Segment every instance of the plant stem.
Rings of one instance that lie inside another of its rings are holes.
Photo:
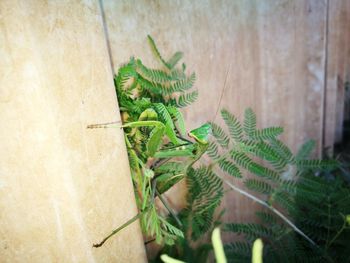
[[[327,234],[326,249],[327,250],[329,246],[328,244],[329,244],[330,229],[331,225],[330,212],[330,205],[331,207],[329,197],[329,195],[327,199],[328,203],[327,202],[328,210],[328,221]]]
[[[181,222],[175,213],[173,209],[169,206],[167,202],[162,196],[156,188],[155,191],[156,194],[159,198],[165,207],[170,213],[173,217],[179,226],[180,227],[182,227],[182,223]]]
[[[100,243],[94,244],[93,243],[93,247],[97,248],[102,246],[106,241],[114,235],[118,233],[121,230],[134,222],[138,219],[139,219],[143,212],[141,213],[139,213],[122,225],[113,231],[112,232],[112,233],[103,239]]]
[[[344,220],[344,222],[341,228],[332,239],[328,244],[326,247],[326,250],[328,250],[328,249],[335,240],[336,240],[346,227],[346,220]]]
[[[284,221],[295,231],[299,234],[314,246],[318,247],[317,246],[317,244],[309,237],[304,233],[294,224],[285,216],[279,211],[270,205],[245,191],[235,186],[225,179],[220,176],[217,176],[222,179],[224,183],[234,190],[247,197],[262,205],[270,210],[278,216]]]

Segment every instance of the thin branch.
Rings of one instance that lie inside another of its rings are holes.
[[[318,247],[316,243],[309,237],[298,228],[298,227],[279,211],[265,202],[260,199],[237,187],[232,184],[227,180],[218,175],[217,176],[221,179],[222,179],[224,183],[234,190],[247,197],[262,205],[270,210],[278,216],[290,226],[293,230],[299,234],[314,246]]]
[[[227,85],[226,86],[228,78],[231,67],[231,61],[229,65],[229,66],[226,72],[226,76],[224,81],[224,85],[222,89],[220,97],[218,103],[216,111],[214,116],[212,120],[212,122],[215,122],[217,116],[220,108],[223,97],[226,89]]]
[[[156,188],[155,192],[156,194],[159,198],[165,207],[170,213],[173,217],[177,223],[179,227],[182,227],[183,226],[180,220],[175,213],[175,211],[170,207],[168,203],[162,196]]]

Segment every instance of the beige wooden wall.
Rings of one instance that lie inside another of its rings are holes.
[[[88,124],[120,119],[119,115],[100,9],[98,1],[68,1],[6,0],[0,2],[0,121],[0,262],[145,262],[145,252],[139,227],[136,223],[126,229],[98,249],[92,248],[92,244],[98,242],[115,228],[137,214],[129,171],[129,167],[123,137],[122,130],[86,130]]]
[[[139,57],[149,66],[156,65],[146,41],[147,34],[153,36],[164,55],[170,55],[179,50],[185,52],[185,61],[190,71],[195,71],[197,75],[196,87],[199,91],[199,100],[185,111],[188,128],[193,128],[209,120],[221,121],[217,110],[224,107],[241,117],[246,107],[252,107],[258,115],[258,126],[263,127],[274,125],[286,128],[282,139],[295,151],[306,139],[314,139],[317,143],[316,156],[320,156],[323,145],[332,146],[335,139],[336,126],[341,124],[337,120],[342,112],[340,82],[335,76],[343,77],[342,72],[348,59],[345,48],[350,29],[344,24],[349,15],[349,0],[300,0],[296,1],[284,0],[255,0],[159,1],[102,1],[110,49],[114,71],[131,56]],[[231,193],[226,196],[225,204],[228,209],[226,220],[244,220],[251,219],[255,205],[235,193]],[[223,86],[227,77],[227,85]]]

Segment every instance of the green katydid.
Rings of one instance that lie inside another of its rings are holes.
[[[204,153],[208,145],[208,137],[211,133],[211,125],[207,123],[189,132],[188,135],[195,140],[195,144],[190,142],[174,147],[158,151],[157,152],[157,147],[153,147],[153,145],[159,146],[162,139],[165,133],[166,133],[165,126],[162,122],[154,120],[150,121],[146,120],[144,121],[140,121],[132,122],[117,126],[113,127],[120,128],[127,128],[154,127],[149,139],[148,148],[152,148],[152,150],[148,149],[151,154],[148,155],[158,158],[186,157],[195,157]],[[111,122],[109,123],[88,125],[87,128],[91,129],[96,128],[111,128],[119,122]]]
[[[158,121],[137,121],[118,126],[110,126],[116,124],[115,122],[109,123],[89,125],[88,128],[109,128],[113,127],[122,128],[127,128],[154,127],[147,144],[148,152],[150,157],[161,158],[166,159],[176,157],[188,157],[189,160],[183,171],[179,174],[174,175],[168,174],[161,175],[157,177],[157,184],[169,183],[168,187],[162,186],[160,192],[163,193],[169,189],[173,185],[184,177],[187,171],[205,152],[208,146],[208,138],[211,133],[211,125],[207,123],[189,132],[188,135],[195,140],[195,143],[188,141],[189,143],[157,151],[165,132],[165,127],[163,123]]]
[[[120,128],[130,128],[153,127],[147,142],[147,153],[149,157],[160,158],[187,157],[189,159],[184,167],[183,171],[177,174],[162,174],[153,178],[148,184],[153,193],[152,196],[157,195],[171,214],[172,214],[180,226],[181,224],[172,210],[161,196],[161,194],[168,190],[172,186],[186,175],[188,170],[203,154],[206,150],[208,146],[208,137],[211,132],[211,124],[205,124],[200,127],[189,132],[188,136],[194,139],[195,143],[189,142],[185,144],[175,145],[175,147],[161,150],[158,149],[163,139],[164,135],[170,137],[163,123],[156,120],[156,117],[152,111],[142,112],[138,121],[126,123],[122,125],[115,125],[119,122],[110,123],[89,125],[87,128],[109,128],[113,127]],[[121,227],[114,231],[100,243],[93,246],[95,247],[99,247],[111,237],[125,227],[135,221],[143,215],[147,210],[144,205],[145,201],[142,206],[144,210],[130,220]],[[126,135],[126,141],[129,147],[131,146]],[[145,188],[144,184],[142,192],[144,193]],[[146,195],[144,201],[149,199]],[[179,142],[184,141],[179,138]]]

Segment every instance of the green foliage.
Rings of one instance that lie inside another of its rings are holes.
[[[178,99],[176,103],[177,107],[181,108],[189,105],[196,101],[198,97],[198,91],[193,91],[193,92],[181,94]]]
[[[266,238],[267,237],[273,236],[273,231],[264,226],[260,224],[251,223],[245,224],[234,223],[232,224],[226,224],[224,230],[227,231],[233,232],[239,234],[244,234],[248,240],[252,241],[256,239],[257,238],[262,237]]]
[[[176,239],[184,237],[183,230],[174,226],[180,222],[171,223],[159,213],[159,209],[153,201],[158,196],[171,213],[171,207],[159,196],[186,176],[187,170],[194,163],[193,158],[199,158],[201,154],[195,145],[196,142],[192,143],[182,138],[187,134],[183,116],[179,108],[187,106],[195,101],[198,96],[198,91],[190,91],[196,78],[194,73],[186,74],[184,65],[176,67],[183,56],[183,52],[177,52],[167,60],[160,53],[153,39],[148,35],[148,41],[153,52],[162,65],[159,69],[150,68],[143,64],[140,59],[131,58],[128,63],[120,67],[115,78],[115,86],[124,129],[136,199],[138,205],[141,225],[144,234],[150,238],[154,238],[158,243],[173,244]],[[181,163],[167,160],[175,157],[183,157],[188,159]],[[203,217],[209,215],[212,210],[203,211]],[[159,158],[166,159],[162,164]],[[178,151],[179,147],[183,150]]]
[[[224,108],[221,112],[222,117],[228,127],[231,138],[235,140],[236,141],[240,141],[242,137],[242,127],[240,123],[237,119],[236,117],[235,117],[230,113],[226,110]]]
[[[296,159],[299,160],[308,159],[311,154],[314,148],[315,148],[315,144],[316,144],[314,140],[309,140],[303,144],[298,151],[298,153],[296,155]]]
[[[223,128],[213,125],[214,141],[210,144],[217,146],[208,154],[213,159],[213,164],[217,164],[222,171],[229,175],[237,174],[237,170],[243,169],[252,176],[242,178],[246,190],[240,189],[239,191],[249,198],[253,197],[276,215],[258,210],[257,215],[261,223],[233,223],[225,224],[224,230],[239,235],[243,235],[249,243],[235,242],[225,246],[226,252],[229,259],[239,258],[240,262],[251,262],[250,252],[252,239],[263,238],[266,242],[266,250],[264,256],[267,262],[339,262],[343,259],[350,258],[350,244],[344,240],[350,237],[349,227],[345,217],[350,213],[350,190],[348,185],[342,180],[337,177],[332,177],[330,171],[338,167],[338,162],[333,160],[314,160],[309,158],[315,143],[311,141],[305,143],[295,156],[291,151],[278,137],[284,130],[279,127],[275,127],[260,129],[256,129],[256,116],[252,110],[248,109],[245,113],[243,126],[235,116],[223,109],[221,113],[230,134],[231,140],[227,140]],[[324,178],[321,174],[327,174],[329,178]],[[287,222],[288,218],[293,221]]]
[[[263,194],[270,194],[273,190],[271,185],[261,180],[253,179],[246,179],[244,183],[246,187],[250,190]]]
[[[207,150],[207,154],[213,159],[217,159],[219,155],[218,154],[218,146],[215,142],[211,142],[210,141],[209,146]]]
[[[247,108],[249,109],[246,109],[244,117],[244,121],[243,128],[246,135],[247,136],[251,136],[256,130],[256,116],[252,109],[251,108]]]
[[[230,143],[230,139],[222,128],[214,123],[211,123],[212,128],[213,132],[213,135],[221,147],[227,148],[229,143]]]
[[[218,162],[220,169],[233,177],[242,178],[242,176],[241,172],[237,166],[231,161],[226,159],[223,159]]]
[[[185,238],[178,238],[174,246],[165,246],[157,257],[153,262],[160,262],[160,254],[166,254],[172,257],[180,259],[186,262],[206,262],[208,258],[208,254],[212,250],[212,246],[207,243],[199,243],[199,245],[193,245],[193,241],[197,241],[206,236],[206,234],[213,230],[218,223],[219,218],[215,217],[215,212],[220,204],[224,193],[222,181],[208,167],[202,166],[196,169],[192,168],[189,170],[186,179],[188,190],[188,192],[186,197],[187,205],[178,215],[183,225],[183,230],[185,234]]]
[[[187,196],[187,206],[183,212],[187,215],[186,222],[187,226],[190,227],[191,233],[191,237],[194,241],[197,240],[211,229],[213,224],[215,210],[220,204],[223,194],[223,187],[222,182],[211,170],[201,166],[199,169],[191,169],[187,177],[187,182],[189,194]]]
[[[283,128],[279,127],[269,127],[271,128],[260,129],[262,130],[257,130],[251,133],[250,136],[253,140],[262,140],[273,139],[277,137],[279,135],[283,133]]]

